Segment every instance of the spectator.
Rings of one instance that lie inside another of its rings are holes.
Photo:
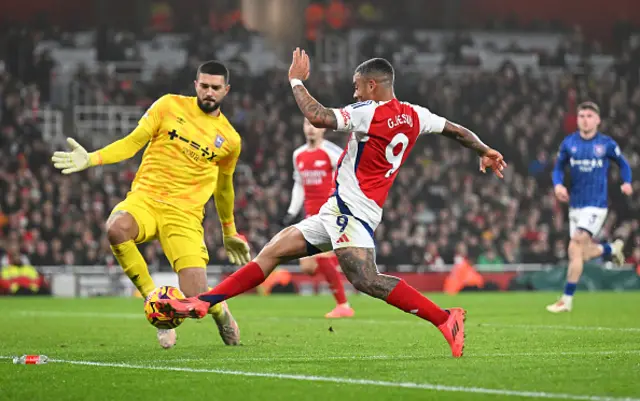
[[[555,80],[544,74],[522,74],[508,64],[497,74],[473,70],[455,75],[446,69],[439,76],[407,75],[397,81],[397,96],[403,100],[428,105],[431,110],[468,126],[504,153],[510,166],[503,182],[478,173],[474,154],[445,139],[433,137],[418,142],[397,179],[385,208],[385,216],[376,234],[379,243],[378,262],[393,270],[398,264],[450,265],[461,259],[507,263],[562,263],[566,258],[567,223],[565,210],[554,199],[547,167],[553,163],[555,151],[572,119],[574,104],[588,98],[612,100],[603,107],[603,130],[614,136],[636,172],[640,161],[640,132],[637,127],[637,117],[640,112],[640,87],[631,82],[623,91],[604,77],[565,75]],[[110,210],[126,195],[140,156],[116,166],[69,176],[59,175],[48,163],[53,147],[44,141],[32,113],[46,101],[44,79],[34,79],[35,86],[24,84],[14,64],[8,72],[0,73],[0,235],[1,246],[14,238],[24,244],[24,251],[35,264],[113,264],[103,227]],[[291,154],[303,141],[299,114],[281,71],[265,71],[258,76],[232,74],[232,90],[222,109],[243,136],[243,149],[236,179],[236,225],[250,240],[254,253],[280,229],[275,223],[288,203],[291,183]],[[193,51],[186,67],[175,72],[160,68],[151,82],[137,82],[100,70],[79,69],[74,79],[88,104],[148,104],[162,93],[182,90],[190,94],[193,69],[200,51],[208,52],[211,46],[192,38]],[[627,200],[612,190],[609,220],[604,231],[605,237],[622,236],[631,250],[640,246],[640,198]],[[327,105],[340,105],[350,99],[352,83],[336,74],[314,73],[307,86]],[[218,223],[206,217],[204,226],[212,263],[226,262]],[[143,253],[153,269],[167,270],[171,267],[154,245],[142,244]],[[394,47],[374,37],[369,45],[391,55]],[[343,146],[346,137],[328,132],[327,138]],[[206,216],[215,215],[213,201],[206,205]],[[471,39],[461,35],[454,47]],[[612,187],[618,186],[613,172]]]
[[[501,269],[504,262],[503,258],[498,254],[494,248],[489,248],[478,257],[476,264],[476,268],[481,271],[484,270],[492,270]]]

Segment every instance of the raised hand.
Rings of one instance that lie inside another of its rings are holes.
[[[302,81],[308,79],[310,72],[310,61],[308,56],[305,51],[300,49],[301,48],[296,48],[293,52],[292,62],[289,71],[288,76],[290,81],[293,79],[298,79]]]

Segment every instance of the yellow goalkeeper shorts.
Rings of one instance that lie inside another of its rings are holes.
[[[184,268],[193,267],[199,267],[206,268],[209,258],[208,251],[204,239],[204,233],[202,222],[195,216],[180,210],[176,207],[168,204],[156,201],[141,193],[129,193],[125,200],[116,205],[112,212],[124,211],[132,215],[138,225],[139,233],[135,240],[137,244],[147,242],[155,239],[159,240],[165,255],[172,266],[173,270],[177,272]]]

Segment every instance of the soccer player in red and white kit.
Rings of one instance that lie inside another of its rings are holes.
[[[318,214],[320,210],[334,190],[333,181],[333,174],[342,151],[340,147],[329,141],[324,139],[325,128],[316,128],[305,118],[303,128],[306,139],[306,144],[296,149],[293,154],[294,182],[290,205],[282,224],[288,227],[294,220],[304,204],[305,218]],[[338,269],[339,263],[333,251],[305,258],[300,259],[301,272],[311,275],[322,274],[328,283],[336,301],[336,307],[325,315],[326,318],[334,318],[353,317],[354,311],[348,303]]]
[[[394,94],[394,69],[387,60],[377,58],[366,61],[357,67],[353,79],[355,88],[354,97],[360,102],[340,109],[326,108],[310,95],[302,82],[309,76],[309,59],[305,52],[295,49],[289,73],[289,78],[296,101],[303,114],[314,126],[349,132],[349,142],[340,159],[335,179],[336,191],[317,214],[281,231],[263,249],[254,260],[230,276],[209,292],[184,300],[163,300],[156,302],[162,312],[170,316],[203,318],[211,306],[255,287],[280,263],[333,249],[347,278],[358,290],[407,312],[429,321],[441,331],[449,345],[453,356],[459,357],[463,355],[465,311],[461,308],[442,309],[404,281],[396,277],[379,273],[375,263],[374,231],[382,218],[382,207],[399,169],[421,135],[438,134],[451,138],[478,153],[481,172],[489,168],[500,178],[506,165],[501,154],[487,146],[471,131],[432,113],[423,107],[399,101]]]

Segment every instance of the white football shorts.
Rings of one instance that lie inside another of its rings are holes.
[[[596,237],[602,228],[607,217],[608,209],[595,207],[586,207],[582,208],[569,208],[570,231],[570,235],[572,238],[578,228],[590,233],[592,237]]]
[[[301,231],[307,243],[307,247],[309,252],[309,256],[335,249],[350,247],[369,248],[375,248],[374,233],[369,224],[351,215],[347,210],[341,209],[335,196],[332,196],[321,208],[318,214],[309,217],[294,226]]]

